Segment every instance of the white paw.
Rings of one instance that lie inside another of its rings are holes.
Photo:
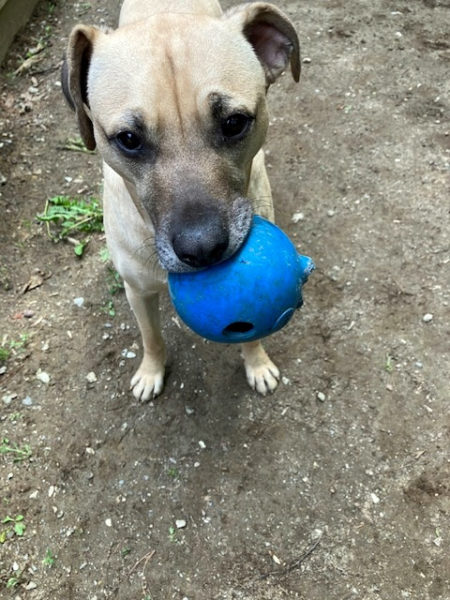
[[[273,392],[276,388],[279,382],[280,372],[274,363],[269,359],[266,364],[255,367],[246,365],[246,373],[248,382],[251,387],[264,396],[269,392]]]
[[[140,401],[145,402],[160,394],[164,385],[164,365],[155,362],[149,359],[144,357],[139,368],[131,380],[130,387],[135,398]]]
[[[243,345],[243,351],[244,361],[247,378],[249,385],[259,393],[265,395],[269,392],[273,392],[277,387],[280,376],[280,371],[267,355],[260,343],[254,344]]]

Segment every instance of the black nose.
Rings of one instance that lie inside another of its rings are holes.
[[[218,211],[210,207],[199,207],[194,205],[183,211],[183,214],[178,216],[176,224],[172,227],[172,246],[177,256],[183,263],[195,268],[208,267],[220,261],[228,247],[229,241],[228,232]]]

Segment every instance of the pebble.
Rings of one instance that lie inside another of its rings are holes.
[[[422,319],[424,323],[427,323],[432,321],[433,319],[433,314],[430,313],[426,313],[423,317]]]
[[[294,213],[291,219],[292,222],[295,223],[299,222],[304,220],[304,213],[300,212],[296,212],[298,213]]]
[[[34,582],[30,581],[29,583],[24,586],[24,589],[28,591],[32,590],[37,588],[37,584]]]
[[[36,373],[36,375],[37,379],[41,381],[42,383],[47,384],[50,382],[50,377],[48,373],[39,369],[38,370]]]
[[[204,441],[202,440],[201,439],[198,443],[201,449],[205,449],[206,447],[206,445]]]
[[[34,403],[33,402],[30,396],[26,396],[22,401],[22,404],[26,406],[30,406]]]
[[[121,354],[121,356],[125,358],[130,359],[136,358],[136,353],[127,349],[124,349]]]
[[[322,402],[324,402],[326,399],[326,397],[324,393],[322,392],[317,392],[317,399]]]
[[[181,529],[185,528],[187,524],[185,520],[183,519],[177,519],[175,523],[177,529]]]
[[[107,518],[105,521],[105,525],[108,527],[112,527],[112,520],[111,518]]]
[[[371,499],[374,504],[378,504],[380,501],[379,497],[374,493],[371,493],[370,495]]]
[[[2,400],[5,405],[7,405],[11,404],[12,400],[13,400],[18,397],[16,393],[8,393],[2,396]]]
[[[0,367],[0,375],[1,375],[5,374],[7,369],[6,366],[7,365],[4,365]]]
[[[86,375],[86,380],[90,383],[94,383],[97,381],[97,377],[95,373],[92,371]]]
[[[84,298],[82,297],[78,297],[73,300],[73,301],[76,306],[81,307],[84,305]]]

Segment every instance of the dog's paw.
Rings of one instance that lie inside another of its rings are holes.
[[[280,376],[279,370],[266,353],[260,343],[256,345],[243,345],[243,354],[247,380],[251,388],[264,396],[269,392],[273,392],[276,388],[278,384]]]
[[[161,393],[164,385],[164,365],[156,362],[147,357],[144,357],[139,368],[131,380],[130,387],[135,398],[139,401],[146,402],[155,397]]]

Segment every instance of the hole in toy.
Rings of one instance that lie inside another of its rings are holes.
[[[224,328],[223,333],[225,336],[229,335],[238,334],[242,334],[250,332],[254,327],[253,323],[237,321],[230,324]]]

